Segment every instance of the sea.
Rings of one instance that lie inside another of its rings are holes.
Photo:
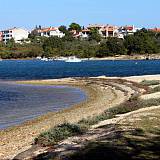
[[[72,77],[93,77],[105,75],[106,76],[122,76],[120,77],[128,76],[149,75],[160,74],[160,60],[106,60],[96,61],[92,60],[88,61],[83,61],[79,63],[68,63],[61,61],[51,61],[29,60],[4,60],[0,62],[0,129],[2,129],[17,125],[49,112],[52,112],[61,110],[86,100],[87,96],[81,89],[67,86],[52,86],[17,84],[14,82],[17,80],[29,80],[46,79],[50,79]]]

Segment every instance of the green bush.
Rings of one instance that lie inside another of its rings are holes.
[[[151,91],[151,93],[160,92],[160,86],[156,86],[158,87],[153,87],[155,88],[151,89],[150,93]]]
[[[140,84],[144,85],[145,86],[158,85],[160,84],[160,81],[156,80],[143,80]]]
[[[88,127],[84,125],[80,125],[65,123],[61,125],[59,125],[57,126],[52,129],[49,130],[49,131],[42,133],[36,138],[35,139],[35,144],[37,144],[43,146],[50,146],[56,144],[58,142],[71,136],[82,134],[86,132],[88,128]]]
[[[96,124],[101,121],[113,118],[117,115],[120,114],[124,114],[129,112],[134,111],[138,109],[147,107],[156,106],[160,105],[160,99],[156,99],[142,100],[138,99],[138,97],[134,98],[131,98],[130,100],[123,103],[115,107],[111,108],[107,110],[103,113],[97,116],[91,117],[89,117],[78,122],[78,124],[82,124],[90,126]]]

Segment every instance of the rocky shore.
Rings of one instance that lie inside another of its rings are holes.
[[[78,87],[86,91],[88,95],[88,99],[84,102],[71,107],[62,111],[54,113],[49,113],[36,119],[14,127],[4,130],[0,130],[0,159],[12,159],[18,155],[19,159],[25,159],[24,154],[20,154],[32,148],[34,152],[29,152],[30,155],[35,156],[34,154],[38,154],[43,153],[46,148],[41,148],[35,151],[32,147],[33,142],[35,137],[37,137],[40,133],[49,129],[59,124],[66,122],[75,123],[84,118],[86,118],[101,114],[107,109],[112,108],[125,102],[129,100],[134,95],[138,95],[138,96],[142,95],[146,92],[146,88],[137,83],[147,78],[155,80],[155,78],[160,78],[160,76],[154,76],[156,77],[148,76],[144,76],[134,78],[133,77],[119,78],[109,78],[105,77],[89,78],[72,78],[52,80],[31,81],[19,82],[16,83],[20,83],[48,85],[69,85]],[[96,135],[89,138],[93,139],[99,135],[98,130]],[[109,124],[108,120],[105,124]],[[111,119],[109,123],[113,122]]]

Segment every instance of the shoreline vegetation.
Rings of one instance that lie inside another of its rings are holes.
[[[14,39],[9,40],[6,44],[0,41],[0,59],[16,59],[31,58],[35,58],[39,56],[42,57],[51,58],[64,57],[75,56],[79,58],[89,58],[93,57],[97,58],[112,57],[118,57],[118,56],[130,58],[135,56],[136,57],[141,56],[146,58],[144,59],[149,59],[151,54],[156,54],[159,58],[160,50],[160,33],[155,32],[148,30],[144,28],[138,31],[132,35],[127,35],[122,39],[115,37],[102,38],[97,29],[93,29],[90,34],[88,38],[74,38],[73,34],[70,30],[74,30],[78,33],[81,29],[80,25],[76,24],[71,29],[67,29],[64,25],[59,28],[66,35],[62,38],[54,37],[44,37],[38,36],[32,33],[29,36],[28,40],[20,44],[15,43]]]
[[[19,83],[49,85],[69,85],[80,88],[87,92],[88,98],[86,101],[56,113],[49,113],[32,121],[29,121],[19,126],[0,131],[1,142],[0,149],[1,150],[0,159],[10,159],[14,157],[19,160],[27,158],[30,159],[40,159],[48,156],[48,159],[52,159],[56,158],[61,160],[65,157],[72,159],[79,159],[82,155],[82,158],[87,159],[87,157],[91,159],[97,157],[91,156],[90,149],[95,152],[91,155],[101,153],[102,149],[110,149],[110,155],[107,151],[108,156],[115,156],[116,158],[127,159],[127,156],[132,157],[123,152],[120,152],[118,147],[123,147],[128,143],[124,141],[130,136],[130,141],[132,142],[133,135],[144,136],[147,138],[152,135],[145,135],[144,132],[149,134],[149,129],[145,126],[137,122],[135,117],[140,118],[145,122],[143,116],[155,112],[159,113],[160,109],[160,102],[158,97],[154,97],[159,90],[158,88],[154,89],[160,85],[160,75],[154,75],[152,76],[142,76],[126,77],[122,78],[118,77],[110,77],[82,78],[72,78],[49,80],[20,81],[16,83]],[[158,137],[159,136],[158,126],[158,120],[155,127],[152,123],[149,127],[150,131],[153,127],[155,131],[151,133]],[[152,150],[150,157],[153,156],[158,159],[160,155]],[[128,154],[133,151],[130,145],[127,149]],[[145,159],[147,155],[143,154],[140,158]],[[119,136],[121,132],[124,133],[124,137]],[[114,149],[119,150],[114,154],[113,154]],[[134,126],[130,124],[135,124],[140,126]],[[139,145],[138,141],[134,146]],[[151,122],[147,119],[147,124]],[[61,131],[66,132],[62,135]],[[108,148],[113,145],[114,148]],[[48,139],[48,135],[52,140]],[[35,139],[36,145],[33,143]],[[120,137],[117,140],[116,136]],[[149,99],[145,97],[151,97]],[[104,136],[106,141],[104,142]],[[114,157],[110,157],[111,160]],[[151,121],[154,119],[153,116]],[[57,141],[53,141],[57,139]]]

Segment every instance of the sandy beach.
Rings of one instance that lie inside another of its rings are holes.
[[[34,138],[42,132],[47,130],[59,124],[66,122],[74,123],[84,118],[85,118],[103,113],[103,111],[107,109],[118,105],[124,102],[129,99],[134,93],[143,94],[145,90],[138,86],[137,82],[143,81],[144,79],[148,80],[160,80],[160,75],[156,75],[154,76],[147,76],[131,77],[119,78],[121,77],[114,78],[108,77],[86,78],[70,78],[62,79],[46,80],[42,80],[18,82],[17,83],[35,84],[48,85],[68,85],[78,87],[86,92],[88,96],[88,98],[86,101],[76,105],[64,110],[54,113],[49,113],[34,120],[26,122],[18,126],[13,127],[0,131],[0,159],[11,159],[20,153],[30,148],[34,140]]]

